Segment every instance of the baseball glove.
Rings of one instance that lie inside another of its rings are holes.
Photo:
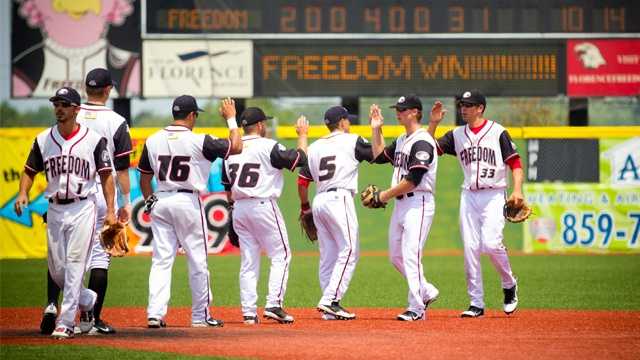
[[[235,230],[233,226],[233,220],[232,216],[233,212],[233,205],[230,204],[228,207],[228,214],[229,218],[228,223],[228,231],[227,235],[229,239],[229,242],[235,247],[239,248],[240,246],[239,241],[239,237]]]
[[[380,191],[376,185],[369,184],[360,194],[361,200],[363,206],[374,209],[379,208],[385,208],[387,204],[380,200]]]
[[[513,223],[519,223],[524,221],[532,214],[532,210],[523,200],[518,207],[514,200],[510,200],[505,203],[503,210],[503,214],[506,220]]]
[[[302,229],[306,236],[311,242],[315,242],[318,238],[316,225],[315,225],[311,209],[307,208],[308,209],[301,209],[299,217],[299,222]]]
[[[117,222],[110,224],[105,224],[100,234],[100,240],[103,247],[107,253],[114,257],[121,257],[128,253],[129,250],[126,229],[126,224],[117,221]]]

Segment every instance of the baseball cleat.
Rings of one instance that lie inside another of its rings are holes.
[[[322,312],[322,314],[321,319],[324,320],[330,321],[331,320],[340,320],[337,317],[331,314],[324,312]]]
[[[480,317],[484,315],[484,309],[472,305],[465,311],[461,313],[461,317],[464,318],[475,318]]]
[[[90,331],[89,330],[88,335],[110,334],[115,334],[116,330],[111,326],[107,323],[103,321],[100,319],[95,319],[94,324]]]
[[[436,292],[435,295],[430,298],[429,299],[424,301],[425,306],[425,310],[432,304],[437,301],[439,294],[439,292],[436,288]]]
[[[503,289],[504,295],[504,300],[503,309],[506,314],[510,315],[516,311],[518,303],[517,290],[517,285],[515,285],[511,288],[507,289]]]
[[[87,333],[91,331],[94,326],[94,319],[92,311],[82,311],[80,315],[80,319],[79,328],[82,334],[83,333]]]
[[[424,314],[419,315],[412,311],[408,310],[403,313],[397,316],[397,320],[404,321],[411,321],[424,320]]]
[[[265,318],[269,318],[277,321],[283,324],[294,323],[294,317],[287,313],[280,307],[271,307],[269,308],[265,308],[263,316]]]
[[[191,326],[196,328],[213,327],[223,327],[225,323],[221,320],[216,319],[209,317],[211,318],[209,318],[205,320],[192,322]]]
[[[341,320],[351,320],[356,318],[355,314],[350,312],[341,306],[338,301],[334,301],[331,305],[321,304],[318,305],[317,309],[322,312],[328,314],[333,315],[336,319]]]
[[[254,325],[259,323],[258,317],[255,315],[250,315],[246,316],[243,316],[243,323],[249,325]]]
[[[67,328],[66,326],[60,325],[53,331],[51,335],[53,338],[61,340],[66,339],[73,338],[74,336],[74,330],[72,329]]]
[[[57,308],[55,303],[49,303],[45,308],[43,313],[43,317],[40,326],[41,334],[50,335],[55,330],[56,326],[55,322],[57,317]]]
[[[166,327],[166,323],[163,319],[157,318],[148,318],[148,328],[162,328]]]

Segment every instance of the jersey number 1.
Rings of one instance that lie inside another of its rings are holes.
[[[188,179],[190,171],[189,160],[190,162],[190,156],[181,156],[159,155],[158,159],[160,166],[158,173],[158,180],[163,181],[167,181],[167,174],[169,175],[169,179],[176,182],[185,181]]]

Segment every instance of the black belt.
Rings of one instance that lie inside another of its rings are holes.
[[[332,191],[334,192],[338,190],[338,188],[337,188],[333,187],[335,188],[330,188],[324,191],[327,192],[332,192]]]
[[[398,200],[402,200],[406,195],[407,199],[408,197],[412,197],[416,194],[412,193],[414,192],[410,192],[403,195],[400,195],[395,198]]]
[[[87,199],[87,197],[78,197],[80,198],[63,199],[53,198],[49,198],[49,203],[54,203],[60,205],[65,205],[73,203],[77,201],[82,201]]]
[[[188,189],[179,189],[175,190],[163,190],[158,192],[171,192],[186,193],[190,193],[192,194],[196,192],[196,191]]]

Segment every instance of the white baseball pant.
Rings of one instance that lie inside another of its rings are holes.
[[[359,258],[358,222],[353,199],[353,195],[350,191],[343,189],[319,193],[314,197],[312,210],[314,221],[317,228],[320,257],[319,264],[319,280],[323,294],[319,304],[330,305],[334,301],[340,301],[347,290]]]
[[[420,315],[424,313],[426,301],[434,297],[438,292],[437,288],[426,280],[422,263],[422,254],[430,229],[435,211],[435,204],[433,194],[428,192],[415,192],[413,197],[403,196],[401,200],[396,199],[395,205],[389,228],[389,252],[390,260],[397,270],[406,278],[408,286],[408,310]]]
[[[268,284],[268,291],[265,307],[282,307],[288,280],[291,255],[286,226],[279,208],[275,200],[260,198],[250,198],[235,200],[233,214],[233,226],[239,237],[241,258],[241,264],[239,276],[241,305],[243,316],[256,316],[257,310],[257,283],[259,278],[261,249],[270,258],[271,262]]]
[[[198,193],[162,192],[156,192],[158,200],[151,212],[151,224],[153,236],[152,247],[153,251],[151,268],[149,278],[149,294],[147,312],[149,318],[164,318],[167,312],[168,303],[170,299],[172,268],[178,248],[181,245],[185,252],[188,261],[189,281],[192,298],[192,322],[198,322],[203,321],[210,317],[209,307],[211,303],[212,296],[209,281],[209,273],[207,259],[207,234],[205,217]]]
[[[96,200],[97,212],[96,227],[96,231],[91,247],[90,257],[88,264],[87,270],[94,269],[108,269],[110,264],[110,256],[104,249],[100,241],[100,233],[103,227],[106,216],[106,201],[99,183],[99,191],[95,194]]]
[[[49,203],[47,216],[48,268],[53,280],[63,290],[63,297],[59,315],[57,321],[57,326],[62,325],[73,330],[78,309],[85,311],[91,310],[97,297],[96,293],[81,286],[92,240],[95,235],[96,208],[94,195],[87,199],[64,205]]]
[[[483,252],[487,254],[501,278],[503,288],[510,288],[517,284],[512,272],[506,249],[503,243],[503,231],[506,219],[502,216],[505,199],[504,189],[485,189],[478,191],[463,190],[460,201],[460,226],[463,240],[465,271],[467,283],[467,288],[470,299],[470,305],[481,308],[485,308],[482,272],[480,259]]]

